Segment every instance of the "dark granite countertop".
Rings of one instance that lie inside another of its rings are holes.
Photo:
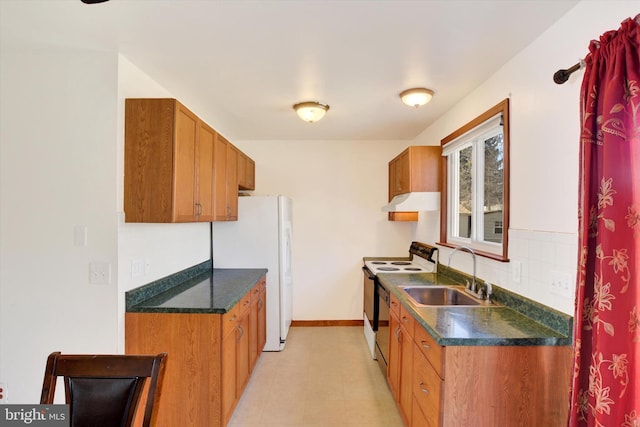
[[[140,287],[126,292],[126,312],[180,313],[202,313],[221,314],[227,312],[267,273],[267,269],[212,269],[210,261]]]
[[[571,317],[524,298],[514,304],[515,308],[505,304],[485,305],[474,307],[455,307],[417,306],[411,302],[401,287],[408,286],[459,285],[450,278],[434,273],[408,274],[400,274],[378,273],[378,280],[412,313],[419,324],[427,330],[441,346],[520,346],[541,345],[560,346],[571,345]],[[504,297],[506,303],[517,299]],[[527,310],[531,310],[532,317],[526,316]]]

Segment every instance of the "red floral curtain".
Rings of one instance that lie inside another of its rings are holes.
[[[590,44],[581,94],[581,114],[579,224],[579,255],[574,332],[574,365],[569,426],[640,427],[640,305],[640,19],[639,14],[635,19],[626,19],[617,31],[609,31]]]

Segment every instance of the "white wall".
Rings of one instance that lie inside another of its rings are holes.
[[[3,48],[0,77],[0,279],[0,381],[7,383],[9,403],[34,403],[39,401],[46,359],[50,352],[114,352],[117,346],[116,325],[117,294],[116,289],[116,130],[117,58],[115,54],[53,50],[30,52],[13,52]],[[92,260],[111,263],[112,281],[110,285],[89,285],[89,264]],[[87,226],[87,246],[74,246],[74,226]]]
[[[408,256],[409,245],[416,223],[390,223],[380,208],[387,203],[388,191],[387,163],[408,145],[407,141],[233,141],[236,145],[256,161],[256,194],[283,194],[293,198],[293,265],[294,287],[293,320],[349,320],[362,318],[362,256]],[[292,121],[298,119],[292,112]]]
[[[571,66],[587,55],[590,40],[598,38],[605,31],[618,29],[622,20],[637,15],[640,1],[582,1],[536,40],[506,64],[495,74],[419,136],[415,143],[427,145],[438,144],[442,138],[505,98],[510,97],[511,129],[510,141],[511,199],[509,255],[511,263],[501,263],[484,259],[479,259],[478,276],[569,314],[573,314],[573,297],[564,297],[550,292],[552,275],[558,273],[570,275],[572,286],[575,282],[577,258],[577,225],[579,138],[579,96],[583,71],[576,72],[565,85],[557,85],[551,80],[555,71]],[[470,256],[456,255],[452,260],[451,266],[471,273]],[[419,222],[417,238],[434,243],[434,232]],[[450,250],[442,248],[440,260],[446,264]],[[522,272],[519,282],[514,277],[514,266],[521,268]]]

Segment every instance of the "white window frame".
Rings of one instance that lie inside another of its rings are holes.
[[[478,254],[507,262],[509,201],[508,192],[508,100],[505,100],[447,137],[442,142],[443,150],[442,154],[445,159],[444,187],[446,194],[442,201],[442,211],[447,213],[441,216],[441,221],[445,222],[445,226],[441,226],[441,240],[440,244],[451,247],[460,245],[472,247]],[[504,175],[503,186],[502,243],[497,243],[484,240],[484,145],[485,141],[500,134],[503,134]],[[469,238],[459,236],[460,225],[459,198],[459,152],[470,147],[472,148],[471,231]]]

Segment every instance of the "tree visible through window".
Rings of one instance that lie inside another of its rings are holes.
[[[442,140],[443,154],[446,159],[443,171],[443,181],[446,187],[442,197],[441,222],[441,244],[452,246],[463,244],[474,248],[479,254],[503,260],[507,260],[508,202],[508,99],[500,103]]]

